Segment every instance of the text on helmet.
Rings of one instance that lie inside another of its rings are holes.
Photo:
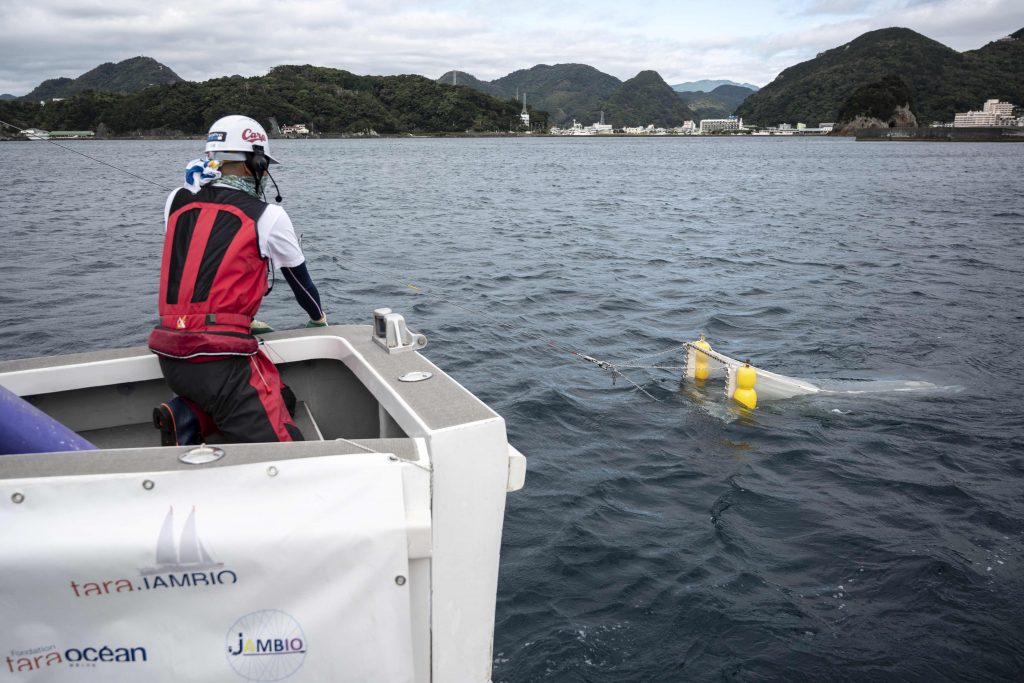
[[[242,132],[241,136],[244,141],[252,143],[257,142],[266,142],[267,138],[265,134],[261,132],[247,128]]]

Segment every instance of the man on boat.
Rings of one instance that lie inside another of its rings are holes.
[[[169,386],[179,397],[154,411],[154,423],[161,429],[164,446],[199,442],[197,419],[203,436],[218,431],[229,443],[303,440],[288,411],[278,370],[260,349],[254,332],[271,331],[268,327],[257,329],[253,321],[264,295],[269,292],[267,280],[279,266],[298,303],[310,317],[307,327],[327,326],[318,291],[311,279],[291,221],[282,207],[265,202],[263,182],[271,164],[279,163],[270,154],[268,135],[260,124],[249,117],[234,115],[218,119],[208,131],[205,159],[194,160],[186,167],[185,186],[170,193],[165,208],[165,230],[159,297],[160,324],[150,333],[149,348],[159,356],[160,367]]]

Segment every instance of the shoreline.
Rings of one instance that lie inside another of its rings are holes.
[[[907,127],[898,128],[859,129],[855,134],[856,141],[915,142],[1024,142],[1024,128],[984,127],[936,128]]]
[[[852,133],[830,134],[759,135],[750,133],[737,134],[699,135],[667,134],[663,135],[641,135],[620,133],[596,135],[554,135],[547,133],[514,133],[510,132],[472,133],[412,133],[367,135],[363,134],[331,134],[303,137],[274,137],[273,140],[385,140],[408,139],[446,139],[542,138],[547,139],[572,138],[601,139],[616,138],[640,139],[655,138],[690,139],[821,139],[852,138],[857,141],[963,142],[1024,142],[1024,128],[977,127],[973,128],[898,128],[860,129]],[[29,139],[17,137],[0,137],[0,142],[67,142],[102,141],[204,141],[205,135],[185,135],[177,136],[155,135],[135,135],[131,136],[106,136],[102,137]]]

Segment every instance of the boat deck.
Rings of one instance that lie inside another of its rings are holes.
[[[113,449],[143,447],[149,446],[160,447],[160,433],[151,421],[142,423],[130,423],[95,429],[81,430],[78,434],[101,449]],[[324,437],[307,403],[303,401],[298,401],[293,419],[307,441],[323,441]],[[224,439],[214,434],[207,442],[211,444],[224,443]]]
[[[279,368],[283,381],[292,388],[298,399],[295,420],[306,440],[359,439],[401,437],[498,418],[493,411],[418,353],[391,354],[372,341],[370,326],[352,325],[264,334],[266,352]],[[160,447],[160,434],[152,423],[152,410],[173,396],[161,375],[156,357],[143,346],[61,356],[0,362],[0,383],[102,449]],[[432,374],[428,380],[417,382],[402,381],[398,378],[417,372]],[[395,417],[400,415],[408,418],[402,426]]]

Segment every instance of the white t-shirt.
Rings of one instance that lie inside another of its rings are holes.
[[[259,245],[262,256],[271,258],[276,268],[287,267],[295,267],[303,263],[305,259],[298,242],[293,225],[284,209],[280,205],[269,204],[264,211],[257,222],[257,228]],[[172,202],[178,191],[174,190],[170,194],[165,205],[164,218],[165,232]]]

